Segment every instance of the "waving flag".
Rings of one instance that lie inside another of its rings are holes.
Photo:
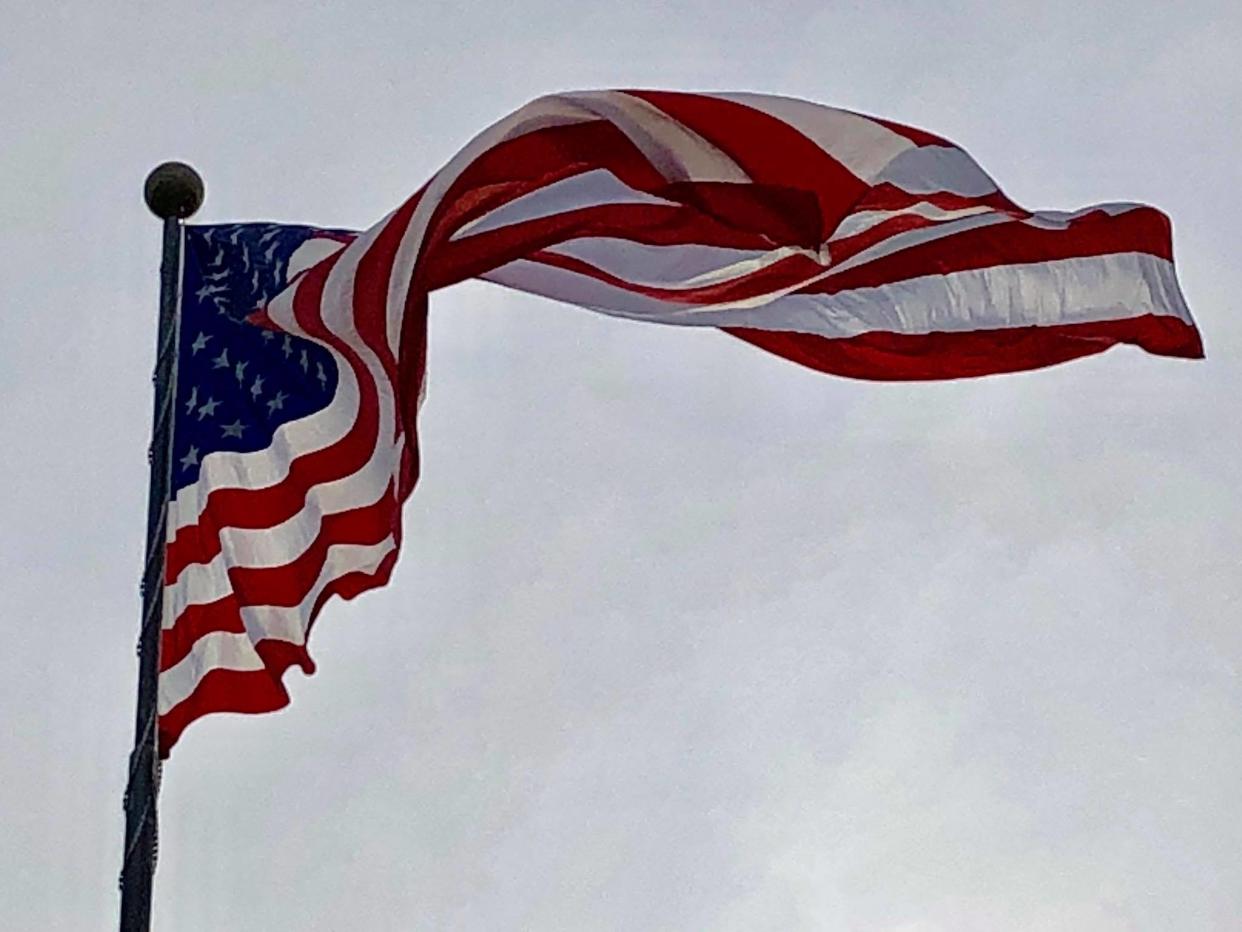
[[[401,541],[400,506],[417,481],[418,451],[415,421],[424,383],[427,295],[472,276],[617,316],[667,324],[714,327],[815,370],[867,379],[955,378],[1037,368],[1129,343],[1164,356],[1201,357],[1202,345],[1173,273],[1170,222],[1159,210],[1138,204],[1108,204],[1070,212],[1026,211],[1008,199],[965,151],[923,130],[798,100],[747,94],[597,91],[542,97],[481,133],[405,203],[363,235],[264,225],[188,228],[176,429],[175,497],[170,509],[159,709],[163,755],[190,721],[211,711],[266,711],[288,702],[280,677],[291,663],[312,670],[305,639],[320,607],[333,593],[347,597],[387,581]]]
[[[240,516],[226,489],[230,470],[243,469],[249,482],[260,482],[282,467],[285,438],[294,423],[327,409],[340,390],[335,355],[309,339],[252,326],[245,319],[285,286],[291,268],[313,263],[354,235],[305,227],[268,224],[189,226],[185,230],[169,511],[165,600],[160,651],[159,702],[160,749],[165,756],[187,722],[210,711],[260,712],[279,708],[289,701],[280,681],[265,674],[295,662],[311,672],[310,659],[289,640],[250,638],[248,630],[273,630],[274,619],[300,600],[308,543],[291,537],[292,528],[272,518],[280,508],[277,489],[264,501],[245,500],[246,515]],[[310,614],[296,620],[302,643]]]

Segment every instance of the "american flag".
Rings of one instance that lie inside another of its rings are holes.
[[[280,503],[270,496],[256,509],[253,497],[241,501],[231,480],[243,475],[254,486],[280,469],[281,444],[293,423],[323,412],[339,393],[339,368],[334,354],[310,339],[255,326],[246,319],[286,286],[291,270],[314,262],[352,238],[353,234],[301,226],[256,223],[185,227],[171,474],[165,599],[159,677],[160,747],[165,756],[189,720],[212,711],[262,712],[281,707],[289,700],[279,681],[265,672],[297,663],[308,672],[314,668],[305,652],[249,637],[247,623],[269,615],[301,585],[294,540],[280,536]],[[246,549],[244,529],[263,535],[290,558],[261,563],[258,550]],[[257,568],[279,566],[275,574]]]
[[[189,721],[213,711],[268,711],[288,702],[280,676],[293,663],[311,671],[306,639],[319,608],[333,593],[347,597],[387,581],[401,541],[400,506],[418,478],[417,413],[424,387],[427,297],[435,289],[475,277],[616,316],[666,324],[714,327],[817,371],[868,379],[957,378],[1037,368],[1129,343],[1163,356],[1200,357],[1202,343],[1175,279],[1169,218],[1141,204],[1104,204],[1071,212],[1026,210],[1013,203],[962,149],[931,133],[881,119],[780,96],[591,90],[536,99],[480,134],[404,204],[359,236],[270,224],[188,228],[174,463],[160,679],[160,747],[164,756]]]

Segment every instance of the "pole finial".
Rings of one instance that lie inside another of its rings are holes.
[[[204,185],[201,177],[189,164],[170,160],[158,166],[148,175],[144,187],[144,197],[147,205],[156,216],[162,219],[176,218],[183,220],[194,214],[201,205],[204,197]]]

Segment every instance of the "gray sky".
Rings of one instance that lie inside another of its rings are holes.
[[[852,930],[883,932],[1236,930],[1242,920],[1242,525],[1237,231],[1242,141],[1242,8],[1226,3],[762,3],[31,4],[0,0],[0,261],[5,327],[0,346],[0,610],[7,635],[0,659],[0,928],[74,930],[115,926],[125,760],[131,736],[159,232],[139,198],[146,171],[166,157],[191,159],[209,183],[202,221],[269,219],[364,227],[398,204],[477,130],[542,92],[600,85],[786,92],[927,127],[960,143],[1025,207],[1068,209],[1108,199],[1150,201],[1172,215],[1182,286],[1203,330],[1210,359],[1194,365],[1125,350],[1036,373],[957,383],[880,386],[814,375],[722,335],[610,320],[472,282],[433,297],[424,479],[408,509],[406,549],[389,588],[325,610],[312,640],[317,676],[288,675],[294,704],[276,716],[217,716],[190,727],[165,774],[155,926],[162,930]]]

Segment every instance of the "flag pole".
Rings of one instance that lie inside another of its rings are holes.
[[[134,747],[130,754],[125,797],[125,840],[121,873],[121,932],[147,932],[150,927],[152,888],[157,842],[157,801],[160,767],[157,739],[157,698],[167,507],[169,492],[176,368],[182,238],[182,221],[192,215],[203,202],[203,180],[193,168],[181,162],[166,162],[156,167],[145,180],[144,193],[146,204],[163,223],[160,300],[156,353],[152,438],[148,453],[150,468],[147,530],[142,587],[142,612],[138,645],[139,666]]]

